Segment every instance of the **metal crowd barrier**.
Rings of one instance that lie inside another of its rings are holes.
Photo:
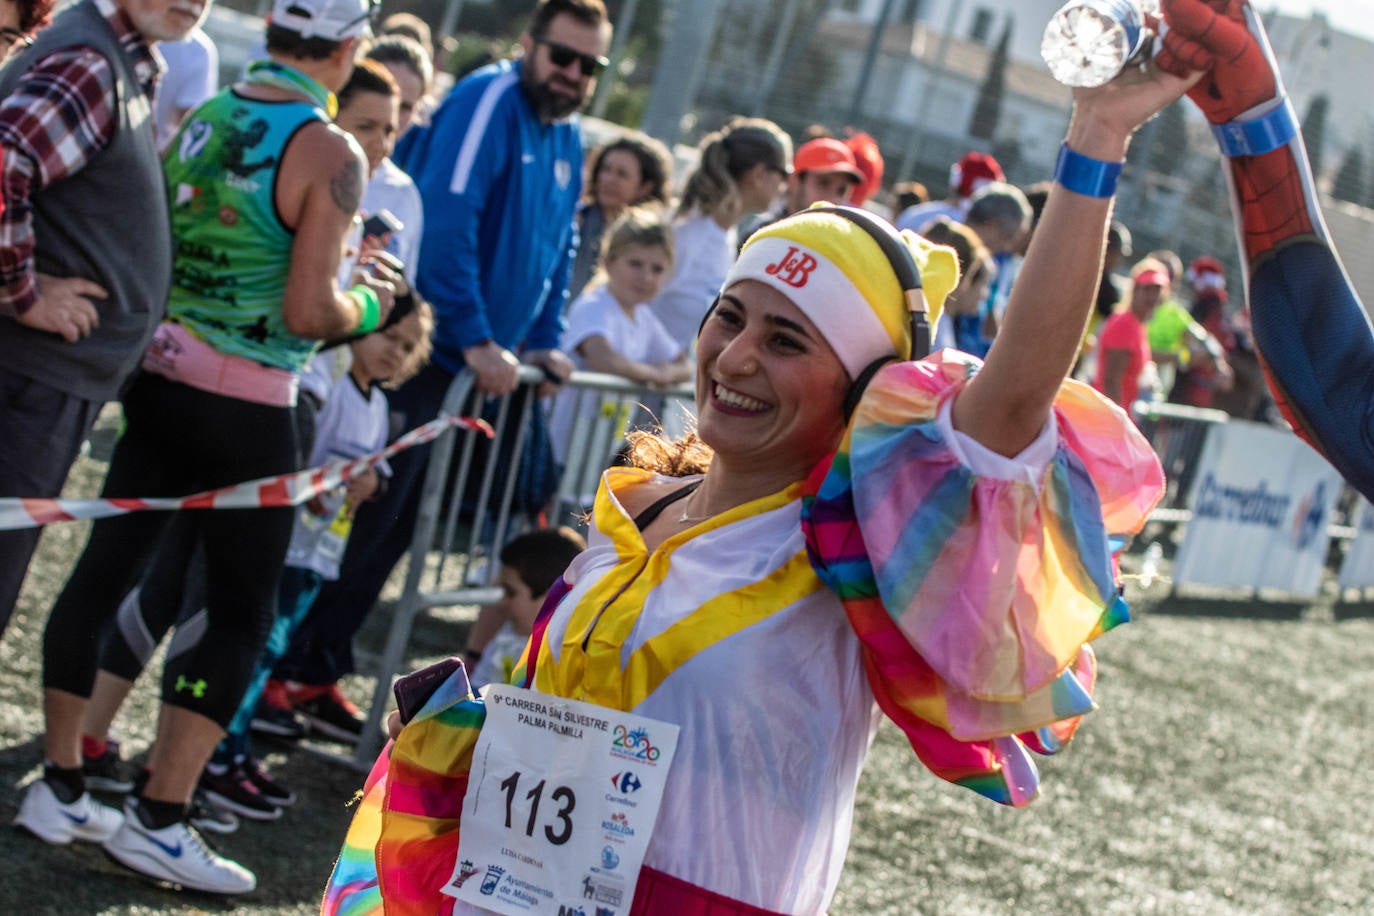
[[[376,682],[363,731],[349,762],[363,769],[369,768],[382,742],[382,721],[390,707],[394,678],[402,672],[417,615],[434,607],[493,604],[501,599],[501,590],[494,586],[497,556],[507,540],[536,524],[514,512],[521,458],[531,423],[531,411],[544,408],[533,393],[546,380],[540,370],[526,366],[520,368],[520,388],[494,403],[493,437],[486,448],[484,434],[450,428],[432,442],[402,590],[376,670]],[[691,397],[690,389],[649,389],[616,376],[578,372],[562,388],[586,398],[562,444],[565,458],[549,523],[585,526],[592,493],[602,470],[612,462],[628,427],[656,422],[655,412],[642,406],[674,397]],[[455,377],[443,401],[441,415],[491,416],[493,402],[474,390],[474,377],[466,371]],[[509,453],[498,445],[511,436]],[[475,484],[476,499],[468,498]]]
[[[1182,524],[1187,522],[1191,514],[1187,508],[1190,491],[1202,451],[1211,429],[1230,420],[1229,415],[1222,410],[1194,407],[1164,402],[1137,401],[1133,406],[1133,414],[1141,431],[1151,444],[1160,460],[1165,474],[1166,492],[1158,507],[1151,513],[1150,521],[1165,524]]]
[[[671,410],[673,399],[692,400],[692,390],[685,386],[669,389],[648,388],[619,376],[589,372],[575,372],[567,386],[569,393],[580,397],[571,427],[561,445],[564,466],[554,504],[553,524],[568,524],[585,530],[593,496],[603,470],[618,459],[620,444],[631,429],[662,425],[665,412]]]

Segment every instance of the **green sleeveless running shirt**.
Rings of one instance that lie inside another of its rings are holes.
[[[165,154],[164,166],[172,202],[172,229],[176,246],[168,316],[222,353],[244,357],[267,366],[296,371],[304,366],[318,344],[295,336],[286,329],[282,306],[294,237],[277,212],[274,195],[282,154],[296,130],[314,121],[329,121],[325,110],[307,101],[267,101],[245,98],[229,87],[209,99],[188,117]]]

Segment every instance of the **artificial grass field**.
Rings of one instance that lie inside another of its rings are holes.
[[[1374,755],[1374,617],[1332,612],[1332,596],[1309,608],[1169,599],[1160,583],[1143,595],[1127,582],[1135,620],[1095,642],[1101,665],[1097,711],[1061,757],[1041,761],[1043,796],[1025,810],[1004,809],[935,779],[919,765],[895,727],[881,729],[860,786],[853,840],[832,914],[1166,913],[1195,914],[1374,913],[1374,803],[1364,782],[1365,766]],[[145,881],[108,861],[96,846],[49,847],[15,827],[0,828],[0,913],[194,913],[301,914],[314,912],[350,815],[346,805],[363,775],[306,751],[262,744],[269,763],[302,797],[274,824],[250,824],[211,843],[258,872],[259,890],[240,899],[181,893]],[[40,645],[47,611],[84,542],[86,525],[69,522],[46,530],[17,611],[0,645],[0,819],[12,820],[23,784],[36,773],[41,760]],[[416,666],[461,647],[473,608],[437,611],[418,622],[412,647]],[[157,683],[146,675],[117,723],[126,757],[140,755],[152,739]],[[67,496],[93,495],[104,464],[83,457],[69,482]],[[385,634],[384,614],[375,614],[360,643],[376,652]],[[360,677],[344,686],[361,703],[370,695],[370,683]]]

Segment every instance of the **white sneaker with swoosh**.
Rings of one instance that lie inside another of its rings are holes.
[[[64,845],[76,840],[92,842],[105,842],[121,827],[122,816],[118,810],[94,801],[88,793],[84,793],[68,805],[60,801],[47,781],[40,778],[28,787],[13,823],[28,830],[48,843]]]
[[[223,894],[248,893],[256,888],[256,876],[245,867],[215,852],[207,843],[196,828],[182,821],[160,829],[151,829],[142,822],[136,798],[126,799],[124,824],[103,846],[108,855],[120,863],[147,876],[191,889]]]

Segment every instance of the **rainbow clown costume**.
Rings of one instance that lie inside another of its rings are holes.
[[[607,470],[595,499],[588,548],[551,590],[514,681],[538,696],[565,697],[679,726],[678,745],[634,892],[614,913],[823,913],[835,892],[848,846],[855,792],[867,750],[883,715],[901,728],[920,762],[937,776],[1006,806],[1026,806],[1039,792],[1033,755],[1059,751],[1092,706],[1095,664],[1089,642],[1128,617],[1119,593],[1112,538],[1138,531],[1162,492],[1162,469],[1124,412],[1082,384],[1064,382],[1042,434],[1014,459],[993,454],[951,426],[949,405],[982,365],[973,357],[942,350],[920,361],[889,361],[873,374],[837,445],[806,479],[696,523],[676,504],[664,509],[689,525],[650,550],[630,509],[636,489],[665,483],[646,469]],[[483,912],[438,890],[454,875],[475,748],[490,711],[458,672],[417,713],[374,767],[323,904],[325,914]],[[853,379],[878,356],[911,353],[902,291],[879,246],[845,219],[810,211],[764,228],[749,240],[725,285],[753,279],[790,296],[825,337]],[[934,310],[957,283],[954,253],[904,232]],[[825,293],[813,299],[797,293],[798,270]]]

